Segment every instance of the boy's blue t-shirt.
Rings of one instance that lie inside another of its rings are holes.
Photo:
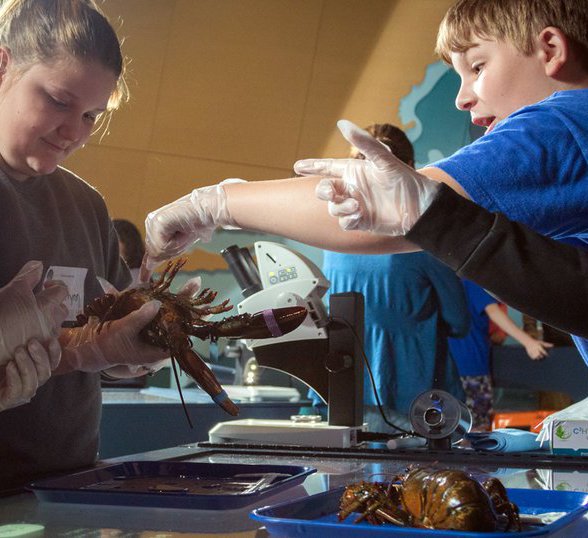
[[[490,343],[489,336],[489,318],[485,311],[486,307],[497,302],[495,298],[491,296],[481,287],[471,281],[462,280],[468,301],[468,307],[470,314],[470,332],[463,338],[448,338],[450,352],[456,363],[460,376],[477,376],[489,374]]]
[[[522,222],[543,235],[588,249],[588,89],[558,91],[545,100],[521,109],[499,123],[493,131],[449,157],[430,165],[442,169],[460,184],[473,201],[491,211],[504,213],[511,220]],[[573,338],[584,360],[588,365],[588,340]]]
[[[557,92],[541,102],[522,108],[499,123],[494,130],[447,158],[431,164],[452,176],[464,189],[473,201],[491,211],[503,213],[511,219],[525,224],[543,235],[588,248],[588,89]]]

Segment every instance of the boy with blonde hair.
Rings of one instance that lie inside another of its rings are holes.
[[[487,136],[425,170],[425,174],[446,183],[489,210],[500,211],[550,237],[585,246],[588,242],[588,177],[586,151],[588,147],[588,21],[588,2],[583,0],[460,0],[448,11],[440,27],[436,49],[442,58],[453,66],[462,81],[456,100],[458,108],[470,112],[473,124],[487,127]]]
[[[427,209],[447,189],[440,189],[440,182],[491,211],[499,211],[548,237],[585,247],[588,243],[588,6],[587,0],[459,0],[447,13],[440,27],[437,50],[455,69],[462,81],[456,101],[457,107],[470,113],[473,123],[487,127],[487,135],[449,157],[416,172],[398,160],[371,136],[347,121],[338,122],[346,139],[366,156],[366,160],[309,159],[296,163],[295,172],[313,177],[265,182],[222,184],[201,188],[147,216],[147,266],[184,251],[196,240],[206,237],[217,227],[239,227],[279,234],[323,248],[351,252],[399,252],[415,248],[405,237]],[[557,301],[557,281],[552,285],[542,311],[548,313]],[[312,194],[316,191],[319,198],[329,202],[329,214],[338,218],[341,229],[353,232],[343,233]],[[516,245],[524,261],[539,255]],[[566,317],[585,317],[585,312],[568,312]],[[583,340],[578,346],[587,358],[588,347]],[[523,287],[516,294],[519,299],[526,295]]]

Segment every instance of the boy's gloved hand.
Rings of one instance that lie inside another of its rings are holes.
[[[229,182],[244,182],[239,179],[228,179],[216,185],[199,188],[177,200],[148,214],[145,222],[146,234],[146,256],[144,260],[141,274],[143,282],[146,271],[150,273],[158,264],[165,260],[179,255],[187,250],[194,242],[201,240],[205,242],[210,241],[213,233],[217,227],[237,228],[228,210],[226,196],[223,185]]]
[[[12,358],[17,347],[25,345],[32,337],[43,343],[57,335],[63,322],[67,316],[68,311],[63,303],[68,293],[67,287],[59,282],[51,282],[42,290],[34,294],[33,289],[40,282],[43,272],[43,264],[38,261],[28,261],[7,285],[0,289],[0,366]]]
[[[61,355],[61,348],[56,338],[51,338],[43,345],[35,339],[31,339],[26,346],[21,346],[16,349],[12,358],[2,369],[0,376],[0,411],[19,406],[29,402],[36,393],[37,389],[49,379],[52,371],[56,368],[59,363]]]
[[[338,217],[340,226],[345,230],[364,230],[386,235],[397,236],[406,234],[430,204],[438,189],[439,184],[418,173],[412,168],[401,161],[390,152],[389,148],[349,121],[339,120],[338,126],[343,136],[365,156],[365,160],[351,159],[310,159],[299,161],[293,166],[296,174],[326,176],[317,186],[316,193],[318,198],[329,202],[329,213],[333,216]]]
[[[168,357],[169,353],[155,346],[145,343],[138,333],[154,318],[158,311],[161,303],[155,300],[149,302],[121,319],[105,323],[98,333],[99,323],[98,318],[92,317],[84,327],[69,329],[64,329],[63,356],[62,361],[74,369],[87,372],[96,372],[120,365],[144,365],[158,362]]]

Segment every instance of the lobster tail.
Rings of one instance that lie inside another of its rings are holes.
[[[188,348],[176,358],[181,369],[187,374],[191,376],[202,389],[210,395],[214,402],[226,411],[229,415],[236,416],[239,414],[239,408],[228,396],[212,372],[196,352]]]

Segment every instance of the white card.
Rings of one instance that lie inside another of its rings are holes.
[[[68,288],[68,295],[65,300],[65,304],[69,311],[66,321],[76,321],[77,314],[81,314],[85,305],[84,294],[84,284],[88,268],[56,266],[50,266],[47,271],[44,280],[58,280],[63,282]]]

